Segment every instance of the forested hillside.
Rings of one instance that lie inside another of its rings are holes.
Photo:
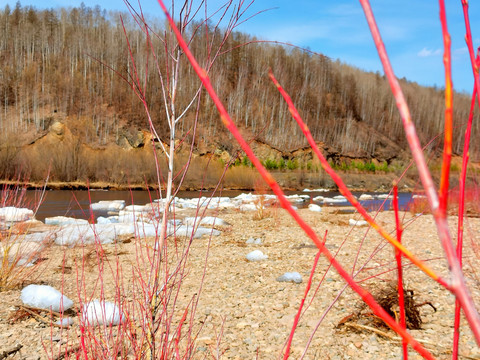
[[[143,106],[125,80],[134,72],[120,18],[121,14],[138,72],[143,79],[150,63],[146,95],[153,122],[162,141],[168,132],[163,107],[160,79],[151,66],[152,53],[145,40],[145,36],[130,15],[104,11],[99,7],[88,7],[39,10],[18,4],[15,8],[6,7],[0,10],[0,153],[2,160],[1,178],[12,176],[16,167],[33,170],[21,146],[37,142],[56,121],[65,125],[70,135],[94,151],[110,144],[122,145],[126,138],[132,146],[131,133],[149,129]],[[317,54],[258,41],[247,34],[233,32],[210,72],[214,84],[240,128],[253,138],[274,148],[294,151],[306,144],[280,96],[268,78],[267,72],[270,67],[289,93],[310,127],[315,138],[339,158],[344,157],[391,162],[407,148],[402,126],[386,80],[378,73],[368,73]],[[422,87],[402,79],[402,85],[422,142],[426,143],[442,132],[444,95],[442,89]],[[232,153],[235,149],[212,104],[205,95],[202,99],[197,134],[201,143]],[[464,130],[470,106],[468,95],[456,94],[454,106],[454,151],[461,151]],[[190,46],[202,63],[210,54],[205,51],[205,42],[221,40],[221,30],[208,30],[191,22],[189,30],[197,32]],[[180,89],[176,102],[189,104],[200,83],[186,62],[181,68]],[[192,131],[194,115],[192,111],[180,124],[178,138]],[[155,38],[153,44],[159,57],[158,63],[163,64],[162,42]],[[162,32],[165,24],[153,19],[149,24],[153,31]],[[480,143],[473,141],[472,155],[477,159]],[[474,124],[474,134],[479,135],[478,116]],[[70,180],[75,180],[82,171],[77,169]],[[441,145],[441,137],[433,146]]]

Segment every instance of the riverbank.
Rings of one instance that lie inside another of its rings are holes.
[[[152,183],[131,183],[97,182],[75,181],[71,182],[51,181],[46,182],[30,181],[9,181],[1,180],[0,185],[20,186],[29,189],[70,190],[86,190],[90,189],[105,190],[151,190],[158,189],[158,184]],[[272,175],[284,190],[293,191],[300,191],[306,188],[314,189],[319,188],[328,189],[334,191],[338,189],[336,185],[325,172],[287,171],[271,171]],[[390,191],[393,183],[399,177],[394,173],[358,173],[338,172],[351,191],[379,192]],[[255,169],[248,168],[235,168],[237,169],[227,173],[221,184],[220,188],[227,190],[256,191],[266,191],[266,187]],[[180,190],[185,191],[212,190],[218,187],[219,178],[206,178],[202,185],[199,185],[198,179],[187,176]],[[400,191],[407,192],[414,192],[417,188],[417,183],[412,179],[404,178],[400,184]]]
[[[175,329],[190,301],[198,298],[194,320],[187,320],[182,331],[190,327],[199,332],[193,341],[196,347],[193,358],[202,358],[218,351],[223,359],[243,359],[255,357],[262,359],[276,359],[282,351],[300,304],[317,250],[284,210],[271,207],[260,216],[257,211],[209,210],[204,215],[215,215],[226,224],[214,226],[221,233],[211,238],[206,234],[190,243],[188,261],[176,302],[172,325]],[[359,312],[361,301],[351,290],[344,290],[344,281],[330,268],[327,260],[321,257],[313,277],[312,288],[306,302],[308,308],[302,317],[293,340],[292,358],[300,358],[311,335],[313,337],[305,358],[361,359],[401,358],[401,346],[394,333],[384,327],[370,324],[368,317],[344,321],[349,316]],[[83,295],[95,298],[100,295],[99,272],[106,300],[115,301],[118,289],[118,274],[122,276],[120,288],[130,294],[121,301],[125,310],[135,305],[131,293],[135,278],[139,252],[153,245],[153,237],[123,237],[111,244],[68,247],[52,245],[42,254],[42,268],[24,283],[46,284],[62,290],[75,304],[76,311],[80,311]],[[363,226],[352,226],[350,219],[357,220],[357,214],[341,214],[336,207],[323,207],[320,213],[300,208],[299,213],[321,237],[328,230],[326,245],[348,271],[359,271],[357,278],[369,290],[378,290],[395,278],[393,250],[373,231]],[[45,349],[56,358],[59,347],[72,349],[79,345],[80,332],[77,313],[73,313],[74,324],[68,329],[53,327],[20,310],[20,288],[0,293],[0,353],[21,344],[22,348],[15,358],[46,359]],[[440,360],[449,358],[451,349],[454,300],[450,293],[412,266],[406,265],[404,269],[406,288],[413,291],[416,303],[429,302],[433,305],[419,307],[423,323],[420,329],[410,331],[415,338],[420,339]],[[401,212],[400,217],[406,226],[403,236],[404,244],[442,276],[447,270],[431,216]],[[480,300],[480,287],[474,279],[478,271],[478,259],[472,249],[467,245],[465,270],[475,300]],[[480,352],[463,320],[460,354],[478,359]],[[395,230],[394,212],[386,211],[378,214],[376,219],[389,233]],[[467,218],[469,232],[474,238],[465,242],[478,241],[474,236],[480,232],[480,219]],[[287,272],[299,272],[303,282],[279,282],[278,278]],[[173,257],[175,250],[189,244],[180,237],[175,241],[171,237],[168,244]],[[254,262],[246,261],[246,254],[258,249],[268,258]],[[195,209],[176,211],[176,219],[182,220],[195,214]],[[458,224],[453,216],[449,221],[453,229]],[[412,350],[411,359],[420,359]],[[121,328],[115,326],[112,333],[117,333]],[[47,319],[49,312],[40,314]],[[80,273],[83,281],[77,281]]]

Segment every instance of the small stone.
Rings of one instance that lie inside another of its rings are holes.
[[[242,321],[243,322],[240,322],[236,324],[236,328],[241,329],[245,328],[246,327],[250,325],[246,322]]]
[[[263,252],[259,250],[254,250],[246,255],[246,259],[253,262],[258,261],[264,260],[268,258],[268,255],[263,254]]]
[[[206,336],[204,337],[198,338],[197,341],[202,342],[207,345],[213,344],[214,342],[211,338],[211,337]]]
[[[286,273],[277,278],[276,280],[280,282],[288,282],[301,283],[302,281],[302,276],[297,272],[286,272]]]

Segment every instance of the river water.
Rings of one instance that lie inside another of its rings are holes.
[[[89,204],[104,200],[125,200],[127,205],[135,204],[142,205],[160,197],[158,193],[154,191],[150,192],[141,190],[126,191],[82,190],[52,190],[46,191],[42,202],[38,208],[39,200],[42,192],[34,190],[28,190],[26,193],[26,207],[34,209],[38,207],[36,218],[42,221],[47,217],[58,216],[67,216],[86,219],[90,218],[91,214],[89,208]],[[376,210],[380,208],[387,210],[391,207],[391,200],[374,199],[376,200],[361,201],[362,205],[369,210]],[[317,191],[287,191],[287,195],[297,194],[302,195],[309,195],[311,200],[317,196],[322,196],[331,198],[340,194],[332,191],[325,192]],[[181,198],[195,198],[203,196],[209,196],[213,193],[209,191],[181,191],[177,196]],[[399,193],[399,204],[401,209],[406,210],[408,209],[412,194],[408,193]],[[214,196],[222,196],[235,197],[242,193],[242,191],[230,190],[218,192]],[[334,206],[347,206],[351,205],[347,202],[345,203],[334,204]],[[353,193],[358,197],[363,193]],[[312,200],[306,202],[304,206],[307,206]],[[329,206],[325,204],[317,203],[322,206]],[[378,195],[374,193],[367,194]],[[294,205],[302,207],[297,204]]]

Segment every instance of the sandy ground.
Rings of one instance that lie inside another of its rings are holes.
[[[186,334],[189,324],[198,333],[194,341],[196,346],[193,358],[254,359],[276,359],[281,355],[303,296],[317,250],[284,210],[269,209],[260,220],[257,212],[219,211],[217,216],[231,224],[217,228],[222,231],[220,236],[194,239],[189,250],[181,290],[170,297],[170,306],[175,302],[170,338],[174,343],[176,327],[191,299],[198,299],[194,320],[190,324],[191,306],[181,333]],[[373,327],[361,330],[339,325],[346,317],[359,311],[361,302],[334,270],[329,268],[328,260],[321,256],[313,278],[312,287],[306,301],[307,308],[302,315],[293,340],[291,358],[298,359],[306,351],[304,359],[402,359],[401,347],[392,331],[370,323],[369,318],[353,319],[351,323]],[[103,246],[100,252],[104,262],[100,261],[94,246],[70,248],[53,246],[43,254],[45,259],[25,283],[47,284],[61,290],[78,306],[87,296],[98,297],[103,287],[106,300],[115,300],[115,290],[119,292],[126,310],[141,302],[135,290],[140,278],[138,271],[145,273],[146,247],[153,245],[153,239],[130,239]],[[368,289],[376,293],[396,277],[394,251],[370,228],[349,226],[349,219],[358,219],[357,214],[339,214],[337,208],[324,207],[319,214],[302,208],[300,213],[322,239],[328,229],[326,246],[348,270]],[[58,348],[73,348],[79,344],[80,327],[78,317],[74,316],[75,324],[68,329],[53,327],[31,316],[20,316],[20,289],[0,292],[0,355],[20,343],[24,348],[9,357],[13,359],[42,359],[58,357]],[[451,358],[454,304],[453,296],[406,261],[405,272],[406,288],[413,290],[417,303],[430,302],[437,310],[427,305],[419,308],[423,321],[421,330],[411,330],[412,335],[423,342],[437,359]],[[441,276],[447,276],[447,269],[431,215],[401,214],[405,228],[402,242]],[[465,266],[474,299],[480,301],[478,260],[472,250],[473,244],[479,242],[480,218],[468,218],[465,225],[466,243]],[[465,321],[462,321],[460,347],[462,358],[480,359],[480,352]],[[169,260],[173,265],[186,242],[181,239],[169,239]],[[377,221],[389,232],[395,229],[394,212],[380,212]],[[303,278],[303,283],[280,282],[276,279],[286,272],[299,272]],[[256,262],[246,261],[246,253],[260,249],[269,259]],[[250,237],[262,239],[261,245],[245,244]],[[122,273],[120,286],[112,280],[120,267]],[[410,359],[419,359],[419,355],[410,347]],[[451,226],[455,229],[457,219],[451,218]],[[174,289],[177,283],[171,280],[169,289]],[[186,216],[189,212],[177,212],[178,217]],[[388,336],[382,336],[372,330],[380,330]],[[179,346],[184,347],[187,341],[183,338]],[[131,315],[138,322],[139,313]]]

